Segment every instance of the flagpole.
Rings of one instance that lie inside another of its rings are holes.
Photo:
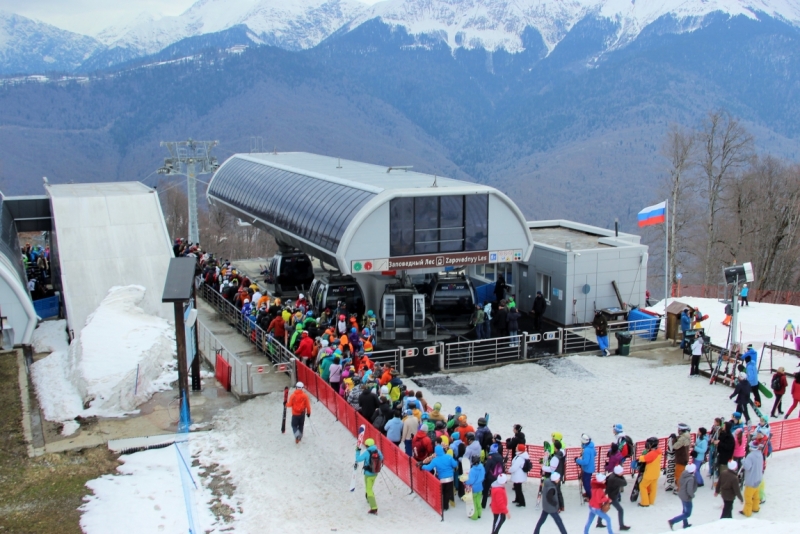
[[[665,202],[665,305],[665,311],[664,316],[666,321],[668,301],[670,290],[669,246],[669,209],[668,198]]]

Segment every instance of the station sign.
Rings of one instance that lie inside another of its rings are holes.
[[[465,252],[419,255],[374,259],[355,260],[351,261],[351,270],[352,274],[367,273],[380,273],[385,271],[423,269],[482,264],[517,262],[522,260],[522,249],[513,249],[512,250]]]

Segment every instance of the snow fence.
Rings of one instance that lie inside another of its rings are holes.
[[[429,472],[417,468],[414,461],[388,439],[339,395],[316,373],[296,360],[297,380],[303,382],[308,392],[315,396],[336,418],[341,423],[345,426],[355,439],[360,425],[364,425],[366,429],[365,438],[372,438],[384,456],[384,466],[394,473],[401,481],[407,485],[443,518],[442,488],[437,478]]]

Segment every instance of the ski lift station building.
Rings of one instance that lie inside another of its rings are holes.
[[[537,223],[529,223],[515,203],[502,192],[492,187],[413,171],[406,167],[388,167],[300,152],[280,153],[236,154],[222,164],[210,181],[207,192],[209,203],[271,233],[282,250],[297,249],[319,260],[325,268],[343,276],[350,275],[358,281],[367,308],[381,310],[388,285],[429,273],[460,270],[476,289],[473,301],[493,299],[492,285],[499,274],[504,274],[524,311],[530,310],[538,273],[548,272],[554,284],[564,280],[575,263],[568,257],[554,260],[546,242],[534,259],[539,258],[545,263],[539,269],[532,263]],[[561,324],[572,324],[560,312],[551,319]],[[614,245],[598,242],[596,247],[614,249]],[[640,279],[646,280],[646,257]],[[613,262],[595,265],[613,269]]]

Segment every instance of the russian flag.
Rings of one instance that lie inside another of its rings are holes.
[[[658,224],[661,224],[665,222],[666,212],[666,201],[665,201],[655,205],[647,207],[638,213],[638,226],[641,227]]]

